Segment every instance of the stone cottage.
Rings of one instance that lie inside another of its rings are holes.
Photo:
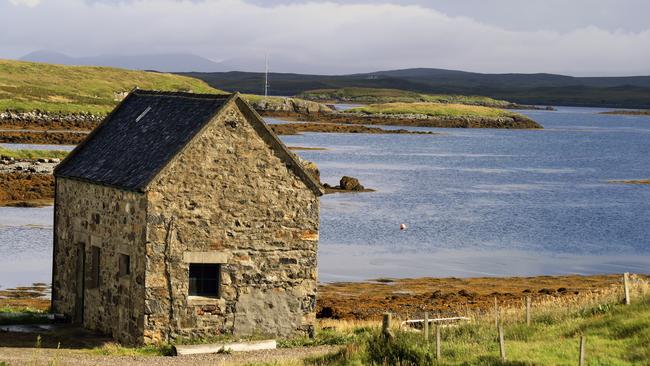
[[[239,95],[208,95],[134,90],[55,170],[55,219],[52,308],[87,328],[110,335],[122,343],[136,344],[224,334],[282,336],[313,331],[317,285],[317,249],[321,187],[257,114]]]

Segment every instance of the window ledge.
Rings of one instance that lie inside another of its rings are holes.
[[[225,304],[225,300],[219,297],[196,296],[188,296],[188,305],[217,305],[223,303]]]

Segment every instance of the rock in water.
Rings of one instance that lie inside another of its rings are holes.
[[[343,176],[340,181],[340,188],[344,190],[355,191],[360,191],[364,190],[364,187],[360,184],[358,179],[353,177],[345,176]]]

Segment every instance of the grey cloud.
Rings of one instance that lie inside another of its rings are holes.
[[[101,54],[192,53],[231,65],[233,69],[262,70],[265,53],[270,53],[272,70],[287,72],[343,73],[412,67],[434,67],[486,72],[543,72],[622,75],[650,73],[650,32],[644,28],[630,29],[616,26],[616,15],[596,15],[595,6],[583,9],[585,16],[580,18],[575,4],[586,4],[584,0],[574,0],[563,6],[556,0],[541,2],[495,0],[487,2],[467,2],[454,6],[451,1],[409,2],[418,6],[377,2],[352,3],[279,1],[275,3],[232,0],[181,1],[167,0],[116,1],[44,0],[36,7],[19,6],[0,0],[0,57],[18,57],[37,49],[49,49],[77,56],[91,56]],[[542,19],[551,18],[552,10],[574,15],[559,16],[555,26],[516,26],[517,15],[527,11]],[[621,7],[617,12],[634,19],[636,12]],[[488,3],[499,9],[489,12],[481,3]],[[598,1],[606,10],[612,2]],[[528,3],[527,8],[514,3]]]

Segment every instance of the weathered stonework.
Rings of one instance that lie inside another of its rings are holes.
[[[304,184],[274,153],[235,106],[231,106],[190,146],[177,157],[153,183],[147,195],[149,203],[147,241],[147,257],[145,338],[148,342],[178,337],[211,336],[222,334],[271,334],[288,335],[297,330],[309,332],[315,318],[317,233],[319,222],[318,199]],[[188,297],[188,263],[183,260],[184,252],[221,252],[226,258],[222,270],[222,299],[193,299]]]
[[[124,343],[152,343],[183,338],[204,337],[224,334],[286,336],[299,332],[309,334],[313,331],[317,285],[317,251],[319,220],[319,197],[287,161],[285,149],[278,149],[269,142],[268,132],[251,111],[242,111],[240,103],[228,103],[183,150],[171,159],[141,193],[63,178],[57,178],[55,226],[55,266],[53,284],[53,306],[55,311],[75,317],[75,299],[78,293],[77,274],[79,242],[85,244],[86,258],[91,259],[91,246],[101,247],[100,284],[98,288],[85,288],[83,325],[105,333]],[[221,285],[219,298],[189,296],[189,263],[221,263]],[[130,255],[131,273],[126,276],[118,276],[119,253]],[[87,267],[85,274],[87,284],[92,281]]]
[[[56,182],[55,272],[53,278],[53,312],[67,314],[74,320],[77,293],[78,247],[83,246],[85,253],[86,269],[83,274],[85,294],[83,304],[83,326],[110,335],[126,343],[139,343],[143,329],[144,315],[145,250],[143,243],[146,235],[146,195],[59,177]],[[92,261],[91,247],[100,247],[100,282],[98,288],[91,288],[91,273],[89,269]],[[129,255],[131,259],[131,276],[120,277],[117,273],[119,253]]]

